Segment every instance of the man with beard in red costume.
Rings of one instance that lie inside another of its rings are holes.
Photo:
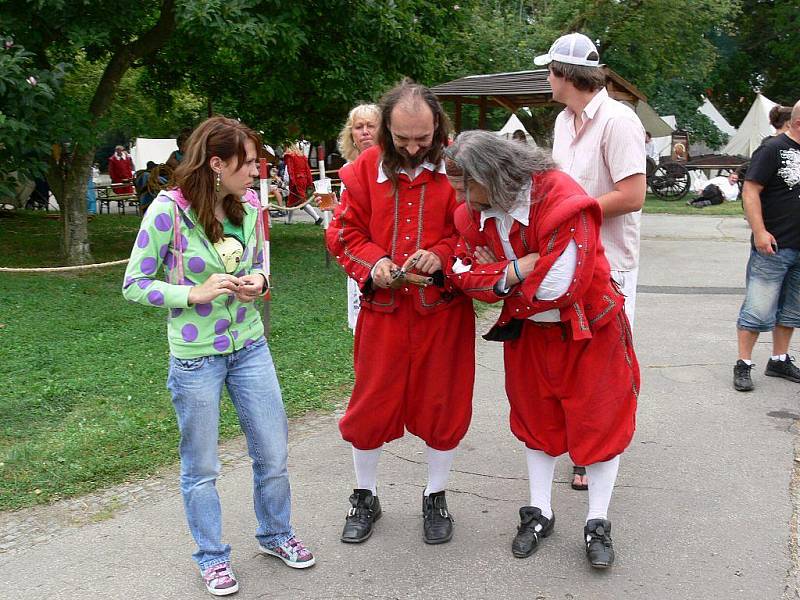
[[[424,541],[429,544],[447,543],[453,535],[453,523],[444,494],[455,452],[469,425],[474,377],[474,312],[469,298],[456,291],[441,272],[457,241],[453,215],[457,206],[455,196],[444,172],[442,157],[448,134],[447,118],[433,93],[423,86],[404,81],[382,98],[378,145],[364,151],[357,160],[339,171],[346,190],[326,235],[328,248],[363,293],[354,342],[355,384],[347,410],[339,425],[342,437],[351,444],[357,485],[349,499],[351,504],[341,538],[344,543],[359,543],[368,539],[381,512],[376,486],[378,461],[383,444],[403,436],[406,429],[427,444],[428,481],[422,497]]]

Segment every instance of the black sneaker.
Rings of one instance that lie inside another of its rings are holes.
[[[549,537],[553,531],[555,519],[554,515],[549,519],[543,516],[540,508],[529,506],[522,506],[519,511],[521,521],[516,535],[512,543],[512,554],[518,558],[525,558],[537,551],[539,545],[540,539]]]
[[[378,497],[369,490],[363,489],[354,489],[354,493],[349,498],[351,506],[346,517],[346,521],[340,540],[346,543],[360,543],[365,541],[371,536],[374,524],[380,517],[382,513]]]
[[[315,224],[317,226],[322,225],[323,221],[323,219],[322,217],[318,217],[315,221],[314,225]]]
[[[800,383],[800,368],[794,365],[795,360],[792,356],[787,355],[785,360],[777,360],[769,359],[767,366],[765,370],[765,375],[775,377],[780,377],[791,381]]]
[[[733,369],[734,373],[734,388],[738,391],[750,391],[754,389],[754,386],[751,377],[751,370],[753,365],[745,363],[742,359],[738,359]]]
[[[445,495],[445,491],[440,491],[423,497],[422,509],[423,515],[423,538],[425,543],[430,544],[440,544],[448,542],[452,538],[453,532],[453,524],[454,520],[448,511]]]
[[[586,546],[586,553],[591,566],[595,568],[602,569],[608,568],[613,564],[615,557],[611,535],[611,524],[609,520],[603,519],[590,519],[587,523],[584,529],[584,538]]]

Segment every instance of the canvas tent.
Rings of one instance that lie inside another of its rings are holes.
[[[635,105],[634,110],[645,130],[649,132],[654,139],[663,136],[669,137],[674,129],[674,121],[672,124],[668,123],[661,117],[654,110],[647,102],[641,100]]]
[[[708,117],[719,130],[730,137],[734,136],[737,131],[722,115],[708,98],[703,97],[703,104],[696,110],[700,113]],[[709,154],[719,153],[722,149],[718,147],[711,147],[702,142],[691,143],[689,153],[692,157]]]
[[[130,154],[133,161],[135,170],[145,169],[148,161],[152,161],[157,164],[161,164],[166,162],[172,152],[177,149],[177,144],[175,139],[170,138],[164,139],[142,138],[136,138],[134,145],[131,148]]]
[[[739,127],[737,132],[723,149],[724,154],[749,158],[765,137],[774,135],[775,131],[769,122],[769,111],[777,104],[758,93],[750,109]]]
[[[518,117],[514,114],[512,114],[504,125],[502,129],[497,132],[497,135],[505,138],[506,139],[511,139],[513,133],[518,130],[522,130],[525,134],[526,138],[530,144],[535,145],[535,141],[531,135],[526,129]]]

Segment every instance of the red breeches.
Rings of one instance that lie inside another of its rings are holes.
[[[575,464],[586,465],[608,460],[623,452],[631,441],[635,428],[635,415],[640,382],[638,363],[632,346],[628,321],[622,311],[588,340],[573,340],[568,329],[558,325],[546,328],[526,320],[520,339],[505,343],[506,389],[511,408],[510,423],[513,434],[528,447],[556,457],[568,451]]]
[[[423,316],[416,311],[411,300],[401,296],[398,307],[393,313],[381,313],[362,308],[357,324],[354,346],[355,386],[345,414],[339,424],[342,437],[358,449],[369,450],[403,436],[405,430],[421,438],[434,449],[445,451],[456,447],[467,431],[471,418],[475,363],[475,317],[471,302],[457,301],[447,310]]]

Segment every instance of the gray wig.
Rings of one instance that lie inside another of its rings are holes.
[[[530,181],[533,174],[555,168],[555,164],[549,153],[538,148],[501,138],[490,132],[479,130],[461,132],[456,139],[445,151],[446,165],[449,177],[464,174],[465,186],[470,178],[488,190],[489,202],[507,212],[513,209],[519,193]]]

